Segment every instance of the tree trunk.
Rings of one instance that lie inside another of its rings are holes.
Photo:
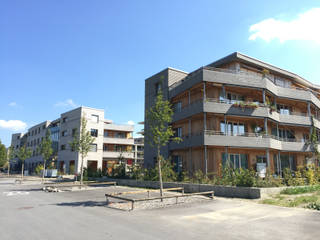
[[[80,183],[80,189],[81,189],[83,182],[83,164],[84,158],[82,154],[81,157],[81,168],[80,172],[81,170]]]
[[[43,169],[42,180],[42,184],[44,181],[45,173],[46,167],[45,169],[46,163],[45,159],[44,161]]]
[[[23,180],[24,172],[24,162],[22,162],[22,166],[21,175],[21,180]],[[22,182],[21,181],[21,183],[22,183]]]
[[[9,159],[8,166],[8,177],[10,177],[10,161]]]
[[[161,165],[160,150],[160,146],[158,146],[158,155],[157,153],[158,157],[157,155],[158,159],[158,166],[159,176],[160,192],[161,202],[163,201],[162,196],[163,198],[163,187],[162,178],[161,169]]]

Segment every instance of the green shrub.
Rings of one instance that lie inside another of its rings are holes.
[[[306,207],[310,209],[312,209],[320,211],[320,202],[314,202],[309,204],[306,206]]]
[[[35,172],[37,175],[41,175],[40,174],[43,169],[43,165],[41,164],[37,165],[37,167],[35,168]]]
[[[247,187],[253,187],[255,184],[256,176],[255,178],[256,173],[252,170],[246,169],[238,169],[234,171],[235,173],[235,184],[236,186]]]
[[[304,171],[304,176],[307,180],[307,184],[310,185],[314,185],[318,183],[318,180],[315,172],[315,168],[314,165],[309,165]]]
[[[198,169],[199,170],[195,171],[193,178],[193,182],[201,184],[205,183],[209,183],[210,180],[209,179],[203,172],[202,170]]]

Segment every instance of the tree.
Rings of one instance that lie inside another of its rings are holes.
[[[15,158],[16,153],[15,152],[14,147],[12,145],[8,148],[7,152],[7,156],[8,172],[8,176],[10,176],[10,161]]]
[[[50,130],[47,130],[45,138],[42,141],[38,149],[43,158],[43,170],[42,177],[42,181],[43,183],[44,179],[46,168],[46,162],[49,160],[53,153],[52,144],[51,135]]]
[[[80,135],[76,132],[74,136],[73,141],[69,143],[70,147],[75,151],[81,154],[81,159],[80,178],[80,189],[83,182],[83,167],[84,159],[87,155],[90,150],[91,146],[91,145],[94,141],[94,139],[91,135],[89,131],[88,132],[86,128],[87,124],[87,121],[84,116],[81,119],[81,126]]]
[[[1,143],[1,139],[0,142],[0,167],[2,167],[6,164],[7,160],[7,153],[6,153],[7,151],[5,145]]]
[[[153,147],[157,148],[157,158],[159,179],[160,191],[160,196],[163,197],[163,187],[161,169],[161,165],[162,157],[160,153],[160,147],[167,145],[170,140],[177,142],[181,141],[181,138],[177,137],[172,137],[175,135],[172,126],[168,125],[172,122],[173,111],[170,102],[163,99],[162,91],[159,91],[158,95],[157,95],[155,103],[147,112],[146,116],[149,129],[146,133],[147,142]]]
[[[31,150],[24,145],[25,146],[20,147],[18,151],[17,150],[16,154],[18,158],[21,161],[22,165],[21,174],[21,178],[23,181],[24,171],[24,161],[32,156],[32,154]]]

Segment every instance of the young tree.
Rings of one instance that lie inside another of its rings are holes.
[[[50,130],[47,130],[45,138],[42,141],[38,149],[43,158],[43,170],[42,177],[42,181],[43,183],[44,179],[46,168],[46,162],[49,160],[53,153],[52,144],[51,135]]]
[[[8,178],[10,175],[10,161],[15,158],[16,153],[15,152],[14,147],[12,145],[8,148],[7,153],[7,157],[8,173]]]
[[[80,189],[83,182],[83,167],[84,159],[87,155],[90,150],[91,146],[91,145],[94,141],[94,139],[91,135],[89,131],[88,132],[86,128],[87,124],[87,121],[85,117],[82,117],[81,120],[81,124],[80,137],[78,133],[75,133],[74,137],[72,142],[69,143],[70,147],[75,151],[81,154],[81,159],[80,178]]]
[[[6,164],[7,160],[7,153],[6,153],[7,151],[5,145],[1,143],[1,139],[0,142],[0,167],[2,167]]]
[[[30,149],[25,146],[21,146],[23,147],[20,147],[18,151],[17,150],[16,154],[18,158],[21,161],[22,165],[21,174],[21,178],[23,181],[24,171],[24,161],[32,156],[32,153]]]
[[[182,140],[182,139],[178,137],[174,137],[174,132],[172,126],[168,125],[172,122],[173,111],[170,102],[163,99],[162,91],[159,91],[158,95],[157,95],[155,103],[147,112],[147,120],[149,129],[146,133],[147,142],[153,147],[157,148],[157,158],[159,179],[160,189],[160,196],[163,197],[163,187],[161,171],[161,165],[162,157],[160,153],[160,147],[167,145],[170,140],[178,142]]]

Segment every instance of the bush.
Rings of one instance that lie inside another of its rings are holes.
[[[38,167],[35,168],[35,173],[38,175],[40,175],[42,170],[43,170],[43,166],[44,165],[40,164],[36,166]]]
[[[315,172],[315,168],[314,165],[309,165],[304,171],[304,175],[307,180],[307,184],[310,185],[314,185],[318,183],[318,180]]]
[[[320,211],[320,203],[318,202],[312,202],[314,203],[309,203],[311,204],[307,205],[307,208],[316,210]]]
[[[114,165],[113,170],[112,168],[111,176],[114,178],[125,178],[126,176],[126,167],[124,163],[121,163],[117,165]]]
[[[235,184],[236,186],[247,187],[253,187],[255,184],[256,176],[255,178],[256,173],[252,170],[246,169],[239,169],[235,170]]]
[[[208,183],[209,181],[208,177],[202,172],[203,171],[199,169],[194,173],[193,180],[193,181],[200,184],[203,183]]]

